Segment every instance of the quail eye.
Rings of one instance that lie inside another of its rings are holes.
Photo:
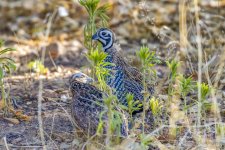
[[[104,33],[103,31],[102,35],[106,35],[105,31]]]
[[[76,87],[76,83],[72,83],[72,87],[75,88]]]

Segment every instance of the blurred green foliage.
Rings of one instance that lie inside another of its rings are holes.
[[[4,84],[4,80],[3,80],[6,74],[7,73],[11,74],[12,71],[16,69],[15,61],[12,59],[8,57],[4,56],[6,54],[10,52],[12,52],[16,50],[13,48],[4,48],[2,49],[3,45],[4,47],[4,43],[1,39],[0,41],[0,81],[1,91],[3,103],[3,109],[5,110],[4,113],[6,114],[8,111],[8,104],[9,106],[8,101],[6,95]]]

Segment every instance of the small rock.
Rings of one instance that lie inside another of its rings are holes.
[[[61,6],[59,7],[58,8],[58,12],[60,17],[67,17],[68,16],[68,12],[66,8],[62,6]]]
[[[68,98],[66,95],[61,95],[61,98],[60,98],[62,102],[67,102]]]
[[[69,149],[71,146],[69,144],[65,143],[61,143],[60,145],[60,149]]]
[[[141,44],[144,44],[142,45],[147,44],[148,40],[147,42],[147,39],[141,39]]]
[[[11,128],[12,127],[15,125],[10,123],[8,124]]]
[[[32,102],[28,102],[25,104],[30,105],[32,104]]]

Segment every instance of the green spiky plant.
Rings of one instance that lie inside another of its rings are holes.
[[[211,108],[212,104],[211,103],[207,101],[207,97],[209,94],[211,89],[208,84],[202,83],[200,84],[197,82],[193,81],[191,77],[184,77],[184,75],[178,73],[178,68],[180,64],[178,61],[174,60],[173,59],[170,63],[169,61],[166,62],[169,69],[170,69],[169,82],[168,92],[169,98],[168,104],[170,104],[170,103],[174,97],[173,96],[178,94],[179,96],[178,95],[179,99],[181,96],[184,100],[184,106],[183,110],[187,116],[187,111],[190,105],[191,106],[196,105],[200,106],[198,109],[198,119],[196,123],[196,125],[200,125],[202,120],[202,117],[206,118],[206,111],[207,111]],[[195,90],[196,92],[197,90],[196,89],[200,86],[201,90],[201,99],[199,100],[195,100],[195,103],[187,105],[187,100],[186,100],[188,93]],[[177,127],[173,129],[172,128],[170,133],[175,135],[177,131]],[[178,86],[179,88],[176,87]],[[172,132],[175,131],[174,133]]]
[[[135,110],[136,111],[140,110],[143,105],[144,104],[140,104],[139,101],[139,100],[134,101],[134,95],[129,93],[129,94],[126,95],[126,97],[128,105],[127,109],[132,119],[132,114]]]
[[[46,74],[48,72],[48,68],[45,67],[43,63],[39,60],[34,60],[36,61],[32,61],[28,63],[28,68],[32,70],[37,73],[42,74]]]
[[[106,90],[108,90],[107,85],[105,82],[105,77],[109,75],[109,69],[105,68],[107,66],[111,66],[114,64],[107,62],[104,61],[104,60],[107,56],[108,55],[103,52],[99,50],[92,50],[91,49],[90,54],[87,55],[87,57],[90,61],[92,69],[92,76],[95,76],[97,79],[99,84],[99,88],[102,90],[108,91]]]
[[[174,60],[170,61],[166,61],[166,63],[170,71],[170,73],[168,77],[169,84],[168,87],[168,99],[165,104],[166,109],[167,108],[171,108],[171,106],[175,107],[177,108],[179,104],[178,105],[180,98],[179,92],[177,86],[178,76],[179,78],[178,68],[180,65],[180,64],[177,60]],[[174,114],[180,113],[179,110],[174,108],[175,109],[167,109],[166,111],[170,112],[167,114],[169,117],[169,124],[175,126],[170,128],[169,129],[169,134],[173,135],[171,136],[176,136],[177,134],[177,129],[178,129],[175,124],[175,123],[177,120],[177,118],[173,117],[176,115]]]
[[[88,21],[86,25],[85,24],[84,33],[84,43],[86,47],[89,51],[89,53],[92,49],[96,49],[97,48],[93,43],[91,38],[94,33],[96,32],[96,28],[99,27],[106,27],[108,23],[109,18],[106,14],[107,10],[109,9],[110,5],[107,3],[101,6],[99,6],[100,0],[78,0],[78,1],[86,10],[88,14]],[[97,26],[97,21],[98,19],[100,23]]]
[[[179,83],[180,90],[180,94],[184,100],[184,107],[183,109],[187,115],[187,108],[188,110],[187,101],[187,94],[192,91],[193,91],[194,87],[194,80],[193,82],[192,77],[188,77],[186,78],[182,75],[180,75],[180,80],[179,78],[180,85]]]
[[[12,71],[16,69],[15,62],[14,60],[8,57],[4,56],[6,54],[10,52],[12,52],[16,50],[13,48],[6,48],[2,49],[2,48],[4,44],[4,43],[1,39],[0,41],[0,81],[1,91],[3,103],[3,109],[5,110],[4,113],[7,114],[9,105],[8,102],[4,85],[4,78],[6,74],[7,73],[11,74]]]
[[[165,122],[162,121],[161,114],[162,116],[162,106],[163,108],[162,102],[158,99],[154,97],[152,97],[149,102],[149,104],[152,114],[154,117],[154,127],[157,126],[163,125],[161,124]]]
[[[162,105],[159,100],[160,99],[156,99],[155,97],[152,97],[150,101],[149,102],[149,103],[153,116],[156,116],[160,114],[161,113]]]
[[[142,108],[143,104],[139,102],[139,100],[134,101],[134,95],[129,93],[126,95],[127,104],[128,104],[127,106],[123,105],[120,105],[120,107],[128,112],[130,116],[130,118],[129,118],[132,123],[133,121],[133,117],[132,119],[133,115],[132,117],[133,112],[140,110]]]
[[[123,115],[120,111],[116,110],[119,108],[117,107],[115,102],[117,99],[115,95],[109,95],[109,96],[104,98],[104,103],[107,109],[108,110],[103,111],[99,116],[99,123],[97,129],[97,135],[101,136],[103,133],[104,127],[107,127],[106,134],[106,140],[105,140],[107,148],[111,143],[112,145],[112,141],[116,142],[119,141],[119,136],[113,137],[116,139],[112,139],[113,135],[121,135],[122,124],[124,124],[125,123],[122,116]],[[104,114],[106,114],[108,119],[107,118],[107,122],[104,122],[102,119]]]
[[[174,60],[170,61],[172,62],[166,61],[166,63],[167,65],[170,70],[169,81],[170,81],[169,84],[168,90],[168,94],[170,98],[169,98],[171,101],[171,97],[174,93],[174,90],[173,85],[174,87],[176,77],[179,75],[177,69],[178,71],[178,67],[180,64],[178,61]]]
[[[144,89],[143,94],[144,92],[143,109],[143,113],[142,122],[143,126],[142,133],[144,133],[145,116],[145,112],[148,108],[146,106],[148,97],[150,96],[148,92],[146,91],[148,90],[147,87],[148,86],[146,81],[148,76],[151,77],[156,77],[156,72],[153,68],[155,63],[160,63],[160,60],[156,58],[155,53],[155,52],[149,50],[149,48],[145,46],[142,46],[136,53],[141,62],[141,69],[143,76],[143,81],[142,81]],[[149,80],[151,80],[150,78]]]
[[[200,86],[201,90],[201,97],[200,101],[197,101],[195,102],[201,106],[198,111],[200,112],[198,112],[199,114],[197,115],[204,117],[206,117],[206,111],[207,111],[211,108],[212,104],[211,102],[207,101],[207,96],[209,96],[211,88],[210,88],[208,84],[204,83],[198,84],[200,83],[197,83],[197,87]],[[200,118],[199,118],[200,120],[202,119]],[[199,123],[201,122],[199,121],[198,121]]]
[[[108,142],[112,141],[110,140],[114,132],[115,133],[117,134],[115,135],[120,135],[121,131],[121,126],[123,122],[122,117],[120,112],[115,109],[115,107],[114,103],[117,98],[115,97],[117,96],[112,95],[104,99],[104,102],[108,109],[107,113],[108,119],[108,129],[107,134]],[[106,143],[107,145],[107,142]]]

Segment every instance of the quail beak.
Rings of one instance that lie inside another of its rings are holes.
[[[99,39],[97,33],[92,36],[92,40],[98,40]]]
[[[88,77],[86,80],[86,83],[90,84],[94,82],[94,80],[93,79]]]

